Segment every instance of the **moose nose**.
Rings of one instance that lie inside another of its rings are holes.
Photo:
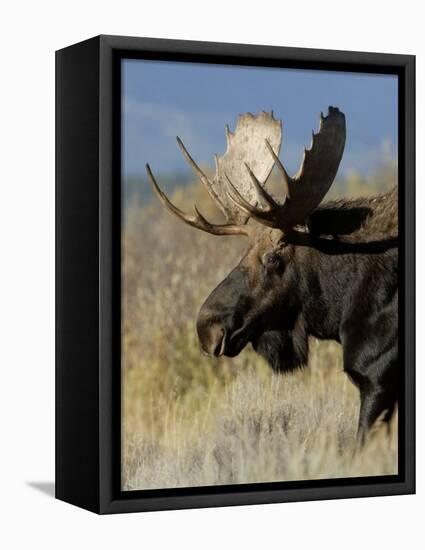
[[[224,354],[226,341],[226,335],[227,333],[225,329],[222,325],[217,323],[209,324],[201,320],[198,320],[197,327],[198,334],[202,350],[208,355],[218,357]]]

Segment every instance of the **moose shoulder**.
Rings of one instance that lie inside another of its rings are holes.
[[[362,441],[375,420],[385,412],[385,419],[390,420],[397,401],[398,323],[398,209],[397,190],[373,197],[321,203],[335,178],[344,149],[346,133],[345,117],[337,108],[329,107],[328,116],[321,115],[319,132],[313,135],[311,147],[305,150],[300,170],[291,179],[278,157],[281,140],[281,123],[267,113],[240,116],[235,133],[227,132],[227,151],[222,157],[216,157],[216,173],[213,179],[208,178],[195,163],[179,139],[178,142],[187,160],[226,217],[227,223],[220,225],[212,224],[195,208],[195,215],[188,215],[172,204],[159,188],[147,164],[148,177],[160,199],[171,212],[190,225],[216,235],[246,235],[249,239],[249,246],[240,262],[209,296],[202,306],[197,321],[197,330],[202,350],[212,356],[235,356],[249,343],[277,371],[288,371],[307,363],[309,336],[339,341],[343,347],[344,369],[360,391],[359,437]],[[265,189],[266,182],[275,164],[280,172],[286,200],[278,203]]]

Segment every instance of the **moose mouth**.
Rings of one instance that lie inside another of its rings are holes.
[[[234,357],[240,353],[246,346],[250,342],[251,336],[251,331],[249,326],[244,326],[237,330],[230,336],[228,344],[225,348],[224,354],[229,357]]]

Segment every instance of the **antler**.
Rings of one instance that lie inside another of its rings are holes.
[[[255,116],[249,113],[239,117],[234,134],[226,127],[227,139],[227,149],[222,157],[216,156],[216,174],[212,180],[202,171],[192,158],[179,138],[177,142],[190,166],[205,186],[213,199],[222,210],[229,223],[221,225],[213,224],[206,220],[195,206],[195,215],[188,215],[173,205],[159,187],[149,166],[146,165],[148,178],[154,190],[166,208],[186,223],[192,226],[215,235],[251,235],[252,227],[245,224],[250,217],[267,226],[280,229],[285,233],[298,224],[304,223],[307,217],[321,202],[334,181],[344,150],[346,134],[345,115],[336,108],[330,107],[326,117],[321,113],[319,131],[312,134],[312,142],[309,149],[304,149],[304,156],[300,169],[293,178],[288,175],[278,156],[281,140],[281,122],[274,119],[273,114],[264,112]],[[277,203],[266,191],[264,186],[275,163],[280,171],[285,190],[285,201],[281,204]]]
[[[255,116],[249,113],[239,116],[234,134],[226,126],[227,148],[223,156],[215,156],[216,168],[216,173],[212,181],[195,162],[185,147],[182,141],[177,136],[177,142],[184,156],[195,174],[205,186],[209,193],[226,217],[228,223],[221,225],[212,224],[203,217],[195,206],[195,215],[188,215],[172,204],[166,196],[160,189],[149,166],[146,165],[148,179],[159,198],[167,209],[186,223],[192,226],[215,235],[251,235],[252,227],[246,225],[249,215],[235,204],[233,199],[228,194],[228,185],[227,180],[230,176],[235,183],[234,189],[251,200],[257,205],[267,204],[266,194],[263,187],[273,168],[275,162],[268,152],[268,142],[279,152],[281,140],[281,122],[274,119],[272,113],[263,112]],[[257,174],[255,181],[245,170],[245,164],[249,161]]]
[[[215,235],[243,235],[250,236],[252,231],[252,227],[245,225],[227,224],[219,225],[208,222],[194,204],[195,215],[188,215],[175,206],[160,189],[148,164],[146,164],[147,176],[153,188],[160,200],[168,210],[189,225]]]
[[[283,204],[279,204],[267,194],[255,177],[249,166],[245,167],[257,191],[262,191],[262,198],[266,204],[264,208],[259,208],[247,200],[232,183],[228,176],[229,189],[227,195],[232,202],[248,215],[265,225],[281,229],[286,232],[296,225],[304,222],[306,218],[320,203],[334,181],[344,150],[346,134],[345,115],[336,108],[329,106],[329,112],[325,118],[321,112],[319,130],[316,135],[313,131],[311,148],[304,150],[304,155],[301,167],[293,178],[289,177],[271,143],[266,140],[266,145],[281,174],[285,189],[285,199]]]

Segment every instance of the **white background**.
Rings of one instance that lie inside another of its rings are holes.
[[[0,398],[0,545],[4,548],[127,548],[299,548],[423,548],[424,538],[424,385],[423,353],[418,353],[418,495],[325,502],[302,503],[99,517],[48,497],[54,475],[54,50],[101,33],[274,45],[417,54],[417,159],[418,243],[424,236],[424,97],[424,21],[419,1],[290,1],[178,1],[132,2],[125,0],[117,2],[80,0],[48,2],[40,1],[3,3],[0,24],[1,57],[0,116],[1,161],[0,228],[1,249],[0,286],[1,357]],[[418,288],[418,344],[422,339],[424,291]],[[418,253],[418,281],[423,280],[423,256]],[[33,484],[44,483],[42,492]]]

